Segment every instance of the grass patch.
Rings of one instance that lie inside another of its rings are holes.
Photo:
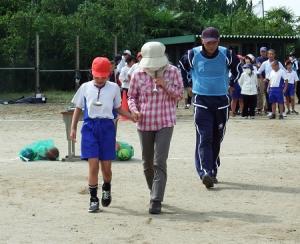
[[[63,91],[51,90],[43,93],[47,98],[47,103],[70,103],[71,100],[75,93],[75,91]],[[30,92],[2,92],[4,93],[0,93],[0,100],[4,100],[17,99],[22,97],[23,96],[25,97],[34,96],[34,93]]]

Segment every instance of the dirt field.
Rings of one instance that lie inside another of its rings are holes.
[[[60,112],[65,109],[67,105],[0,105],[0,243],[127,243],[185,243],[300,243],[300,116],[291,116],[284,120],[270,120],[261,117],[254,120],[243,120],[235,117],[229,121],[221,155],[222,164],[219,173],[219,183],[213,190],[207,191],[197,176],[193,162],[195,135],[192,117],[192,111],[179,108],[177,124],[175,128],[168,163],[168,180],[163,210],[161,216],[152,216],[148,214],[149,193],[146,186],[141,163],[141,152],[135,125],[129,122],[120,122],[118,130],[118,139],[131,143],[135,149],[135,160],[128,162],[117,162],[113,164],[112,205],[96,215],[87,213],[89,196],[87,192],[87,164],[83,162],[54,162],[42,161],[25,163],[16,158],[19,150],[24,146],[36,140],[53,138],[63,157],[67,154],[67,147],[65,129]],[[79,154],[79,144],[76,149]]]

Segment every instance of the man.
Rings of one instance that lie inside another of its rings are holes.
[[[138,120],[137,127],[141,145],[144,171],[145,176],[150,193],[150,201],[149,214],[161,214],[161,202],[163,201],[167,177],[167,161],[170,143],[174,126],[176,122],[176,105],[178,100],[182,98],[183,86],[182,78],[180,72],[177,67],[170,65],[165,54],[165,46],[159,42],[149,42],[144,44],[141,50],[142,58],[139,64],[140,68],[133,73],[130,83],[128,94],[128,102],[129,108],[136,120]]]
[[[121,86],[123,92],[124,90],[127,98],[127,92],[129,88],[130,77],[129,79],[128,74],[128,73],[130,69],[135,63],[135,58],[131,56],[127,56],[125,61],[126,63],[126,64],[121,70],[121,72],[119,78],[121,82]]]
[[[126,57],[127,59],[130,55],[131,57],[131,51],[129,50],[125,50],[122,55],[122,57],[118,65],[117,66],[117,71],[120,75],[122,69],[126,64]]]
[[[262,78],[259,77],[258,81],[258,85],[257,104],[257,109],[258,113],[261,113],[263,111],[265,102],[265,86],[264,81],[265,77],[265,73],[263,71],[262,76]],[[265,47],[261,47],[260,50],[260,56],[256,58],[256,62],[257,68],[260,68],[261,64],[267,60],[268,60],[267,53],[267,48]]]
[[[264,62],[268,59],[267,54],[267,48],[265,47],[261,47],[260,50],[260,56],[256,58],[256,63],[258,67],[259,68],[263,62]]]
[[[269,117],[272,116],[272,105],[269,101],[269,95],[266,88],[268,87],[268,81],[266,78],[270,73],[272,70],[272,64],[276,57],[276,51],[273,49],[269,49],[267,53],[267,55],[268,59],[262,63],[260,67],[257,72],[261,79],[263,80],[265,88],[265,92],[266,104],[268,115]],[[284,66],[279,62],[279,68],[285,70]],[[284,115],[285,117],[285,114]]]
[[[236,55],[232,53],[225,47],[219,46],[220,38],[219,31],[213,27],[209,27],[204,29],[201,36],[202,45],[189,50],[181,59],[182,68],[191,74],[193,82],[192,87],[192,91],[194,95],[194,99],[193,103],[195,107],[195,111],[194,116],[196,128],[196,139],[195,162],[197,171],[204,185],[208,188],[214,187],[214,183],[217,183],[217,169],[220,165],[220,159],[219,155],[221,143],[223,139],[226,127],[226,123],[228,119],[230,100],[228,96],[228,74],[230,69],[231,73],[230,84],[231,87],[237,82],[242,72],[240,61]]]

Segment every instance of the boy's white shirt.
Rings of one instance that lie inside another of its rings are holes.
[[[288,79],[288,83],[291,84],[295,84],[296,81],[300,81],[299,80],[297,73],[293,70],[291,72],[289,71],[286,72]]]
[[[276,88],[274,87],[280,87],[280,82],[282,77],[284,80],[284,84],[286,80],[288,80],[287,74],[284,69],[280,69],[277,71],[272,70],[266,77],[269,81],[270,87]]]
[[[95,86],[94,80],[87,82],[82,84],[72,99],[72,103],[77,107],[81,109],[85,109],[85,104],[88,111],[88,116],[91,118],[103,118],[114,119],[114,116],[112,112],[114,108],[119,108],[121,105],[121,96],[119,86],[115,83],[108,81],[106,82],[105,86],[100,89],[99,101],[103,104],[100,106],[95,105],[98,96],[99,88]]]
[[[270,65],[273,63],[268,60],[267,60],[265,61],[264,61],[260,67],[257,72],[257,74],[262,74],[262,72],[265,72],[266,78],[269,75],[272,70],[272,66]],[[279,64],[279,68],[285,71],[285,70],[284,66],[280,63],[282,62],[278,62]]]
[[[257,93],[257,86],[258,84],[257,77],[256,73],[252,72],[254,73],[250,76],[245,72],[244,71],[238,81],[241,88],[241,94],[248,95],[256,95]]]

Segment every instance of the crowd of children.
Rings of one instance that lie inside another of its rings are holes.
[[[230,93],[231,97],[231,116],[241,115],[245,119],[249,118],[254,119],[256,115],[260,115],[264,113],[271,119],[276,119],[276,109],[278,106],[279,114],[278,118],[282,119],[288,115],[298,115],[298,113],[295,109],[295,92],[298,97],[298,103],[300,103],[300,84],[298,76],[299,69],[297,60],[295,57],[294,53],[290,53],[289,57],[286,59],[284,67],[276,58],[276,54],[275,50],[262,47],[260,50],[260,57],[255,58],[253,54],[248,54],[245,56],[238,55],[243,66],[243,72],[237,83],[234,86]]]

